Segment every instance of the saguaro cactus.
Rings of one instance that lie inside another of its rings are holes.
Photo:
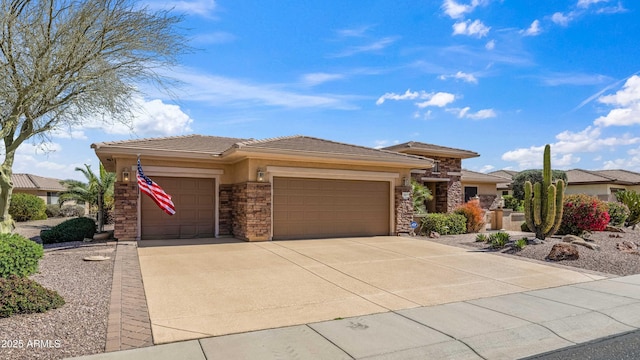
[[[524,202],[525,218],[527,225],[531,231],[535,232],[537,238],[542,240],[556,233],[560,226],[562,218],[564,189],[565,185],[563,180],[558,180],[556,184],[552,184],[552,174],[550,156],[550,145],[546,145],[544,151],[543,174],[543,183],[536,182],[533,186],[530,181],[525,181],[525,195]]]

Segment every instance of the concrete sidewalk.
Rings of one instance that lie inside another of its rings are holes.
[[[516,359],[549,351],[640,328],[640,274],[538,290],[496,296],[432,306],[427,306],[335,320],[167,344],[131,350],[80,357],[75,359],[106,359],[113,360],[138,359],[395,359]]]

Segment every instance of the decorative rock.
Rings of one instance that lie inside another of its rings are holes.
[[[634,243],[626,240],[616,244],[617,249],[621,251],[622,252],[629,253],[638,254],[638,246]]]
[[[604,231],[613,232],[625,233],[625,230],[619,227],[615,227],[610,225],[607,225]]]
[[[582,238],[574,235],[566,235],[562,237],[562,241],[567,243],[571,243],[574,241],[585,241]]]
[[[437,232],[433,231],[431,233],[430,231],[429,237],[432,238],[440,238],[441,235]]]
[[[536,238],[535,238],[531,240],[528,240],[528,244],[531,245],[538,245],[546,243],[544,242],[546,241]]]
[[[622,236],[618,234],[609,234],[609,237],[612,238],[622,238]]]
[[[565,243],[556,243],[552,248],[550,252],[546,258],[553,261],[568,260],[576,260],[579,258],[579,254],[577,246],[573,244]]]
[[[594,243],[590,243],[585,241],[586,240],[580,239],[582,240],[575,240],[571,242],[571,244],[580,245],[584,247],[588,248],[592,250],[600,250],[600,246]]]
[[[90,256],[83,258],[83,260],[88,261],[102,261],[110,259],[110,257],[100,256],[101,255],[97,255],[93,256]]]

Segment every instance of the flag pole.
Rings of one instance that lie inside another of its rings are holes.
[[[138,177],[138,166],[140,158],[140,154],[138,152],[137,156],[136,169],[136,183],[137,199],[136,204],[137,202],[137,223],[136,240],[139,241],[141,240],[141,199],[140,188],[137,181]]]

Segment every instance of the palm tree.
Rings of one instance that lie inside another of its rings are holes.
[[[67,186],[68,190],[61,193],[58,204],[63,205],[64,202],[74,200],[88,203],[92,206],[97,207],[98,213],[98,232],[104,232],[104,216],[107,209],[113,205],[113,191],[116,178],[116,174],[105,170],[101,163],[100,168],[99,176],[92,171],[90,165],[85,164],[85,168],[77,167],[74,169],[81,172],[89,182],[85,183],[74,180],[68,180],[64,182]]]
[[[413,204],[415,213],[419,215],[426,214],[427,212],[425,203],[433,199],[433,197],[430,191],[427,187],[413,179],[412,178],[411,183],[412,188]]]

